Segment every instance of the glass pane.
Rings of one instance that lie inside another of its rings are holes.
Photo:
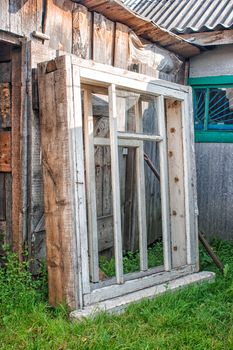
[[[152,135],[158,135],[158,129],[155,116],[155,98],[148,95],[143,95],[138,93],[117,89],[117,111],[118,117],[117,119],[118,131],[122,132],[135,133],[142,133]]]
[[[208,129],[229,129],[233,130],[233,88],[223,88],[217,87],[219,88],[210,88],[209,97],[209,120]]]
[[[203,129],[204,127],[205,106],[206,90],[205,88],[202,88],[198,89],[194,89],[194,115],[195,129]]]

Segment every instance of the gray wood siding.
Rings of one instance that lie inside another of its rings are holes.
[[[205,233],[208,238],[220,237],[224,239],[233,239],[233,144],[225,143],[196,143],[197,180],[199,215],[199,227]]]

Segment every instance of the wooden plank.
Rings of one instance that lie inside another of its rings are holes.
[[[93,282],[99,282],[99,271],[98,248],[98,240],[97,221],[96,198],[95,166],[93,134],[94,130],[93,121],[92,96],[89,91],[85,90],[84,93],[84,127],[85,149],[85,162],[86,170],[87,192],[88,216],[88,223],[89,245],[90,268],[91,280]]]
[[[18,252],[19,256],[21,255],[22,237],[21,217],[22,213],[21,206],[21,158],[22,156],[20,150],[20,137],[21,115],[21,49],[14,49],[12,52],[12,116],[11,114],[12,122],[12,186],[12,242],[14,251]]]
[[[94,13],[93,32],[93,59],[94,61],[110,65],[114,64],[113,63],[113,57],[114,35],[114,23],[98,13]]]
[[[7,83],[11,82],[11,62],[1,62],[0,65],[0,86],[3,86],[2,83]]]
[[[7,245],[8,244],[11,248],[12,246],[12,177],[11,173],[6,173],[5,176],[5,180],[6,198],[6,235],[5,240]]]
[[[91,59],[92,57],[92,17],[91,13],[87,10],[87,8],[79,4],[72,14],[73,21],[72,32],[73,30],[72,40],[72,53],[78,56],[79,57],[86,59]]]
[[[9,0],[1,0],[0,3],[0,29],[5,31],[9,31],[10,27],[9,20],[10,15],[9,6]]]
[[[167,144],[166,127],[164,105],[164,100],[163,96],[157,97],[158,128],[159,133],[163,139],[163,141],[159,143],[160,164],[161,202],[162,217],[163,243],[164,265],[166,271],[169,271],[171,268],[171,243],[170,220],[169,194],[168,169]]]
[[[159,86],[160,90],[157,94],[165,94],[165,96],[169,97],[169,90],[172,89],[171,93],[174,94],[170,96],[178,99],[178,95],[176,96],[176,92],[188,92],[190,87],[167,81],[160,79],[152,78],[146,75],[141,74],[125,70],[120,68],[114,67],[114,69],[108,65],[91,61],[85,60],[72,55],[72,64],[80,66],[81,70],[81,76],[86,77],[82,73],[87,72],[86,76],[87,78],[92,75],[92,80],[99,80],[98,86],[103,81],[107,84],[111,76],[112,81],[116,83],[116,85],[121,85],[121,81],[124,86],[131,88],[135,91],[143,91],[144,95],[149,90],[145,87],[145,83],[150,86],[151,84]],[[140,88],[138,88],[130,84],[129,79],[133,79],[135,85],[135,81],[141,82]],[[96,79],[100,76],[98,73],[102,74],[105,73],[104,78]],[[88,75],[88,72],[83,68],[89,68],[91,74]],[[119,79],[117,83],[116,77]],[[127,86],[127,81],[130,85]],[[165,90],[162,88],[168,88]],[[182,96],[180,99],[183,100]],[[151,92],[153,93],[153,89]],[[110,74],[110,76],[107,75]]]
[[[168,163],[170,203],[171,240],[172,244],[172,267],[184,266],[187,262],[187,248],[186,227],[185,204],[184,174],[183,144],[183,136],[182,115],[181,102],[174,100],[166,100],[167,131],[168,155]]]
[[[41,0],[31,0],[24,2],[23,5],[19,10],[21,13],[21,18],[22,34],[26,36],[30,36],[32,32],[37,30],[41,30],[41,23],[42,19],[43,5]]]
[[[73,75],[73,79],[69,81],[68,87],[72,85],[72,81],[76,83],[73,86],[73,118],[70,119],[69,129],[71,133],[72,144],[71,153],[74,157],[73,161],[74,181],[77,185],[75,193],[75,203],[77,203],[75,207],[76,225],[76,237],[78,257],[78,270],[79,302],[79,306],[83,305],[82,293],[84,294],[90,292],[90,277],[89,270],[88,247],[87,221],[86,214],[86,187],[85,180],[84,157],[83,129],[82,112],[81,90],[80,73],[78,67],[72,67]],[[69,56],[67,64],[71,65],[71,59]]]
[[[114,226],[114,240],[116,272],[117,283],[119,284],[123,283],[123,268],[122,245],[121,223],[120,192],[119,169],[118,151],[117,128],[117,116],[116,97],[116,93],[115,86],[111,85],[109,88],[109,117],[110,133],[111,163],[112,185],[113,206]]]
[[[197,217],[198,215],[196,185],[196,164],[195,160],[194,139],[194,130],[192,100],[192,91],[190,87],[190,91],[187,95],[182,105],[182,117],[183,133],[184,155],[184,173],[185,195],[186,228],[187,244],[187,264],[196,264],[198,270],[199,266],[198,239],[198,228]]]
[[[137,140],[146,141],[153,141],[157,142],[162,141],[162,137],[161,136],[153,135],[148,135],[141,133],[131,133],[127,132],[123,133],[122,132],[118,132],[117,135],[119,139]]]
[[[22,0],[17,1],[13,0],[9,0],[9,21],[10,29],[9,31],[13,33],[22,35],[22,9],[23,5]]]
[[[0,173],[0,204],[1,202],[0,209],[0,221],[5,221],[6,219],[6,200],[5,183],[5,175],[4,173]]]
[[[136,150],[136,165],[137,187],[138,214],[139,239],[140,261],[140,267],[141,271],[146,271],[148,268],[147,240],[147,233],[146,210],[145,186],[144,160],[144,145],[142,139],[140,146]],[[143,132],[142,110],[140,102],[137,102],[135,109],[136,129],[137,134]],[[135,220],[134,216],[132,219]]]
[[[107,286],[101,289],[101,288],[93,290],[91,294],[84,297],[85,304],[89,305],[88,304],[102,301],[110,298],[115,298],[121,295],[123,295],[139,290],[145,289],[157,284],[165,283],[169,281],[189,274],[195,272],[195,266],[193,265],[183,266],[183,267],[164,272],[154,274],[136,279],[127,281],[126,280],[124,284]]]
[[[12,168],[11,161],[11,132],[9,131],[0,131],[0,172],[11,172]]]
[[[115,39],[114,52],[114,66],[125,69],[128,69],[129,49],[129,28],[125,25],[120,23],[116,23]]]
[[[41,138],[43,169],[43,174],[45,194],[45,212],[46,234],[47,260],[49,279],[49,300],[52,305],[57,304],[65,300],[69,307],[73,308],[78,307],[77,280],[77,268],[76,247],[75,226],[77,222],[73,206],[75,202],[74,197],[76,191],[72,187],[74,183],[73,174],[73,159],[70,150],[72,140],[69,133],[74,130],[70,124],[73,119],[72,94],[72,76],[63,59],[60,69],[46,74],[46,64],[41,64],[38,69],[39,87],[39,97],[41,109]]]
[[[11,126],[11,91],[10,84],[4,83],[6,84],[0,84],[0,128],[4,129],[6,128],[10,128]],[[1,67],[1,63],[0,65]]]
[[[45,45],[56,50],[61,50],[70,53],[72,52],[72,11],[75,5],[70,1],[66,1],[66,5],[64,7],[64,2],[61,0],[56,0],[56,2],[52,0],[47,0],[47,13],[46,20],[44,24],[44,33],[50,37],[50,40],[43,45]]]
[[[233,29],[228,29],[230,30],[223,30],[207,32],[184,34],[178,35],[193,44],[204,46],[229,45],[228,44],[233,44]]]

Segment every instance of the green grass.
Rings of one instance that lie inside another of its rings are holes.
[[[148,249],[148,267],[150,268],[163,265],[163,247],[162,242],[158,241],[150,247]],[[123,257],[123,268],[124,274],[135,272],[140,270],[140,256],[139,251],[134,252],[128,251]],[[107,277],[111,277],[115,276],[115,258],[113,257],[109,260],[105,257],[104,256],[100,256],[100,269],[105,273]]]
[[[87,319],[80,323],[73,323],[68,320],[66,307],[61,306],[56,309],[49,308],[45,300],[44,280],[33,281],[27,270],[27,265],[19,266],[16,262],[14,257],[10,254],[6,271],[1,270],[0,275],[0,350],[14,349],[53,350],[90,349],[97,350],[102,349],[165,350],[169,349],[176,350],[233,349],[233,243],[214,241],[214,247],[225,264],[225,276],[221,275],[212,264],[208,256],[201,250],[202,268],[217,272],[216,283],[192,286],[175,293],[168,293],[151,301],[144,301],[139,304],[130,306],[124,314],[111,316],[104,314],[99,315],[95,320]]]

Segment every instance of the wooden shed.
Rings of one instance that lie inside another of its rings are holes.
[[[5,0],[0,3],[0,192],[1,199],[0,216],[1,243],[9,243],[21,258],[23,249],[28,247],[33,272],[37,273],[41,260],[47,255],[50,303],[54,305],[64,300],[72,308],[81,308],[114,298],[118,298],[141,290],[140,299],[152,287],[198,271],[197,216],[192,103],[191,89],[183,85],[187,75],[185,60],[200,53],[199,49],[178,36],[162,29],[154,23],[133,13],[120,1],[23,0],[15,2]],[[128,254],[138,257],[138,266],[132,274],[125,271],[124,258]],[[103,275],[101,261],[113,261],[114,271],[112,276]],[[149,253],[156,245],[160,247],[161,259],[148,260]],[[209,277],[196,275],[193,280]]]

